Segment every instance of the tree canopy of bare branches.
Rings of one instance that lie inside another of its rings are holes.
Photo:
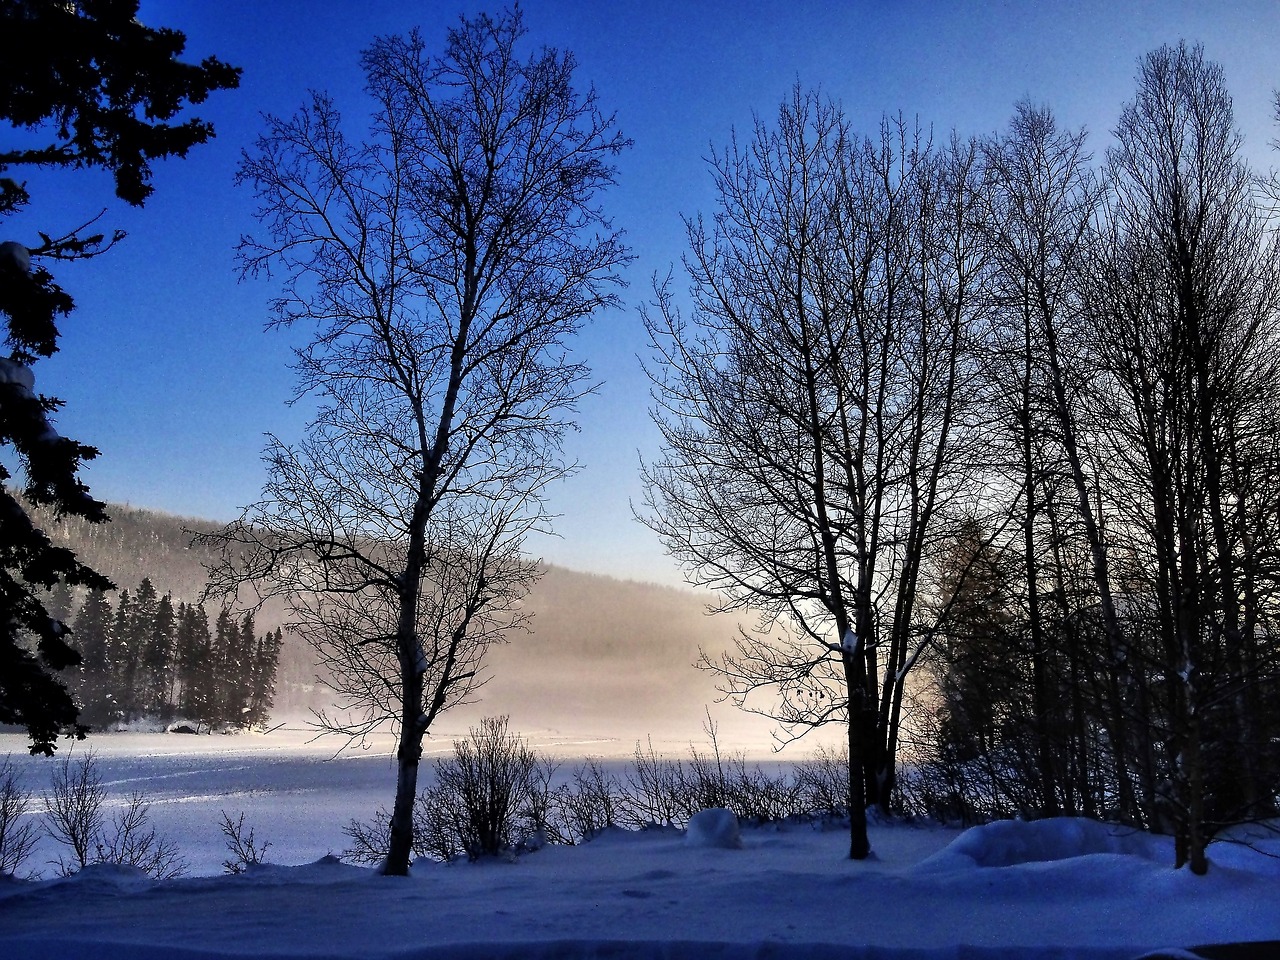
[[[977,148],[957,138],[940,147],[902,120],[887,120],[876,137],[854,137],[838,107],[798,88],[782,105],[775,126],[758,119],[750,143],[732,143],[710,161],[719,203],[712,220],[688,220],[690,307],[683,313],[669,281],[656,284],[657,299],[645,318],[653,345],[654,415],[666,441],[662,458],[647,466],[648,501],[643,516],[696,583],[719,590],[726,608],[760,612],[760,628],[743,634],[730,654],[708,658],[731,698],[778,720],[785,738],[834,720],[847,725],[849,744],[850,856],[859,859],[869,854],[864,811],[868,802],[887,804],[893,782],[904,682],[929,634],[917,629],[919,581],[941,506],[965,487],[963,383],[972,371],[966,356],[981,258],[973,225]]]
[[[281,277],[273,324],[308,329],[311,339],[295,354],[299,396],[315,397],[318,409],[302,442],[271,440],[265,455],[269,475],[263,498],[215,538],[225,547],[225,562],[213,572],[212,589],[289,597],[293,624],[319,651],[349,709],[320,718],[327,728],[357,737],[389,721],[399,732],[398,779],[385,872],[405,873],[413,840],[412,810],[423,739],[440,712],[472,695],[483,681],[484,649],[526,621],[520,602],[537,570],[521,553],[526,533],[547,523],[545,485],[571,471],[560,447],[589,384],[587,368],[568,357],[567,340],[592,314],[614,304],[618,269],[630,256],[596,199],[614,180],[613,160],[628,144],[591,92],[574,89],[572,55],[544,48],[521,60],[522,18],[518,11],[460,21],[439,57],[430,54],[419,34],[379,38],[361,60],[376,109],[364,139],[350,140],[336,105],[320,93],[290,118],[268,118],[266,132],[244,159],[239,179],[257,194],[263,235],[241,241],[243,272]]]

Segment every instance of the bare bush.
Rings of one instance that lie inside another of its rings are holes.
[[[624,819],[628,799],[619,780],[607,771],[597,759],[590,758],[574,769],[570,782],[562,785],[553,792],[548,827],[548,838],[558,843],[575,844],[590,840],[607,828],[618,826]]]
[[[758,764],[749,764],[744,753],[727,753],[721,749],[714,723],[707,722],[708,748],[690,745],[688,758],[669,758],[656,751],[651,741],[637,745],[629,768],[615,773],[600,759],[588,758],[564,776],[558,763],[536,753],[507,727],[507,717],[485,719],[465,740],[454,742],[454,756],[435,761],[436,783],[419,793],[414,812],[414,856],[450,861],[529,852],[546,843],[572,845],[588,842],[608,828],[641,829],[685,826],[695,813],[710,807],[727,807],[743,822],[760,825],[798,818],[847,817],[847,759],[840,749],[820,748],[809,759],[771,773]],[[342,855],[351,862],[373,866],[383,863],[390,845],[389,812],[382,808],[371,822],[351,821],[344,830],[352,845]]]
[[[149,814],[150,804],[142,793],[130,793],[125,804],[112,818],[110,831],[100,831],[96,841],[96,862],[136,867],[156,879],[170,879],[186,873],[187,863],[180,855],[176,844],[172,839],[160,835],[151,824]]]
[[[525,808],[519,814],[532,832],[521,844],[526,849],[535,849],[547,842],[573,844],[573,840],[563,836],[559,828],[553,824],[557,816],[558,792],[555,780],[561,764],[548,758],[535,755],[535,760],[530,776],[529,793]]]
[[[222,810],[221,831],[226,839],[226,847],[230,855],[229,859],[223,861],[223,866],[228,874],[243,874],[249,866],[261,864],[271,843],[267,841],[259,843],[251,826],[245,833],[244,814],[240,813],[237,819],[234,823],[226,812]]]
[[[471,860],[497,855],[512,849],[520,839],[519,812],[527,808],[536,758],[523,739],[509,732],[507,717],[483,719],[479,727],[471,729],[468,739],[455,742],[453,759],[437,761],[437,783],[434,789],[440,802],[426,812],[429,817],[434,811],[448,820],[440,825],[440,831],[452,833],[461,849]]]
[[[683,791],[685,776],[682,763],[659,755],[649,739],[646,748],[637,743],[633,758],[632,770],[625,777],[627,792],[627,817],[631,825],[642,828],[650,826],[675,825],[685,822],[691,814],[688,803]]]
[[[60,855],[52,863],[60,876],[68,876],[91,864],[100,863],[134,866],[158,880],[182,876],[187,866],[173,841],[158,834],[150,822],[148,800],[140,793],[130,794],[122,809],[112,817],[108,831],[104,814],[107,796],[91,750],[74,760],[69,754],[55,767],[50,791],[45,794],[47,834],[56,842],[71,851],[69,856]]]
[[[732,810],[740,821],[759,823],[776,821],[807,811],[802,808],[800,788],[796,780],[782,772],[772,777],[757,765],[749,767],[744,753],[725,754],[720,747],[717,725],[708,717],[703,727],[708,739],[709,752],[702,752],[691,744],[689,765],[676,764],[669,778],[677,792],[678,801],[672,806],[680,806],[681,820],[686,821],[701,809],[724,808]]]
[[[380,807],[371,821],[350,820],[342,830],[352,844],[340,854],[343,859],[360,865],[375,866],[384,862],[390,847],[390,812]],[[422,832],[415,828],[415,844],[421,844],[423,836]],[[412,852],[418,856],[422,851],[416,848]]]
[[[52,864],[60,876],[67,876],[79,871],[93,861],[103,824],[102,808],[106,798],[106,791],[96,767],[93,752],[89,751],[74,759],[69,753],[55,767],[50,791],[44,795],[46,807],[46,828],[50,838],[70,851],[69,857],[59,856]]]
[[[808,759],[797,764],[794,775],[801,794],[800,805],[809,813],[836,816],[848,815],[848,767],[847,746],[836,748],[820,746]]]
[[[35,823],[29,816],[29,808],[32,795],[25,787],[19,773],[7,755],[0,765],[0,876],[14,876],[33,851],[39,837],[39,833]]]

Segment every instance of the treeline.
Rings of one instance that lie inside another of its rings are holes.
[[[144,578],[133,592],[121,589],[114,604],[103,591],[90,591],[73,614],[71,594],[62,588],[49,604],[51,614],[72,625],[72,641],[84,660],[66,679],[81,708],[81,722],[98,729],[145,719],[166,722],[181,718],[212,727],[249,727],[266,723],[276,696],[276,678],[283,637],[280,629],[258,633],[251,613],[238,619],[225,607],[212,618],[201,603],[174,602],[171,593],[159,595],[150,578]]]

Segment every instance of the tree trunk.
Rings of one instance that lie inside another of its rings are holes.
[[[852,658],[846,653],[846,677],[850,692],[848,704],[849,719],[848,728],[849,761],[848,768],[848,810],[850,821],[850,845],[849,858],[853,860],[864,860],[870,855],[870,845],[867,831],[865,775],[867,746],[865,742],[863,716],[865,709],[865,689],[853,679],[853,671],[849,663]]]
[[[397,753],[397,789],[390,824],[390,842],[387,856],[381,871],[384,875],[401,876],[408,875],[414,840],[413,811],[417,793],[417,780],[422,750],[420,737],[402,736]]]

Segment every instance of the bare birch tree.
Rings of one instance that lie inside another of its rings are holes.
[[[495,19],[482,15],[451,29],[443,56],[429,55],[419,34],[375,40],[362,61],[377,113],[363,142],[349,141],[334,103],[320,94],[291,119],[269,118],[267,131],[244,161],[239,179],[256,190],[265,237],[244,239],[239,250],[245,274],[279,271],[284,281],[273,325],[314,330],[296,357],[299,393],[319,400],[305,440],[294,446],[273,439],[266,454],[269,477],[263,499],[219,535],[226,561],[213,573],[212,588],[232,593],[247,585],[291,601],[294,626],[321,652],[351,712],[321,717],[328,728],[358,737],[387,722],[398,732],[398,777],[385,873],[405,874],[413,841],[413,808],[423,739],[440,712],[472,695],[481,682],[484,649],[524,621],[519,602],[537,571],[520,553],[526,533],[545,524],[544,487],[570,470],[560,444],[588,384],[586,368],[567,357],[566,341],[593,313],[616,302],[617,271],[629,255],[595,198],[614,181],[613,159],[627,144],[592,92],[574,90],[572,55],[545,48],[519,60],[516,49],[525,31],[518,9]]]
[[[834,720],[849,731],[850,858],[867,857],[866,804],[887,802],[893,779],[904,682],[926,640],[915,621],[921,563],[941,506],[960,484],[955,455],[971,284],[975,281],[970,210],[975,151],[968,143],[937,150],[903,122],[886,122],[879,139],[853,140],[839,108],[797,88],[779,110],[776,128],[758,120],[750,144],[733,143],[711,159],[719,204],[712,221],[688,220],[691,309],[684,315],[669,282],[657,284],[657,300],[645,318],[654,348],[655,419],[665,438],[663,457],[646,467],[647,508],[643,515],[693,582],[717,590],[726,609],[762,613],[759,629],[744,633],[726,656],[708,656],[705,665],[721,673],[724,692],[745,708],[777,719],[784,740]]]

